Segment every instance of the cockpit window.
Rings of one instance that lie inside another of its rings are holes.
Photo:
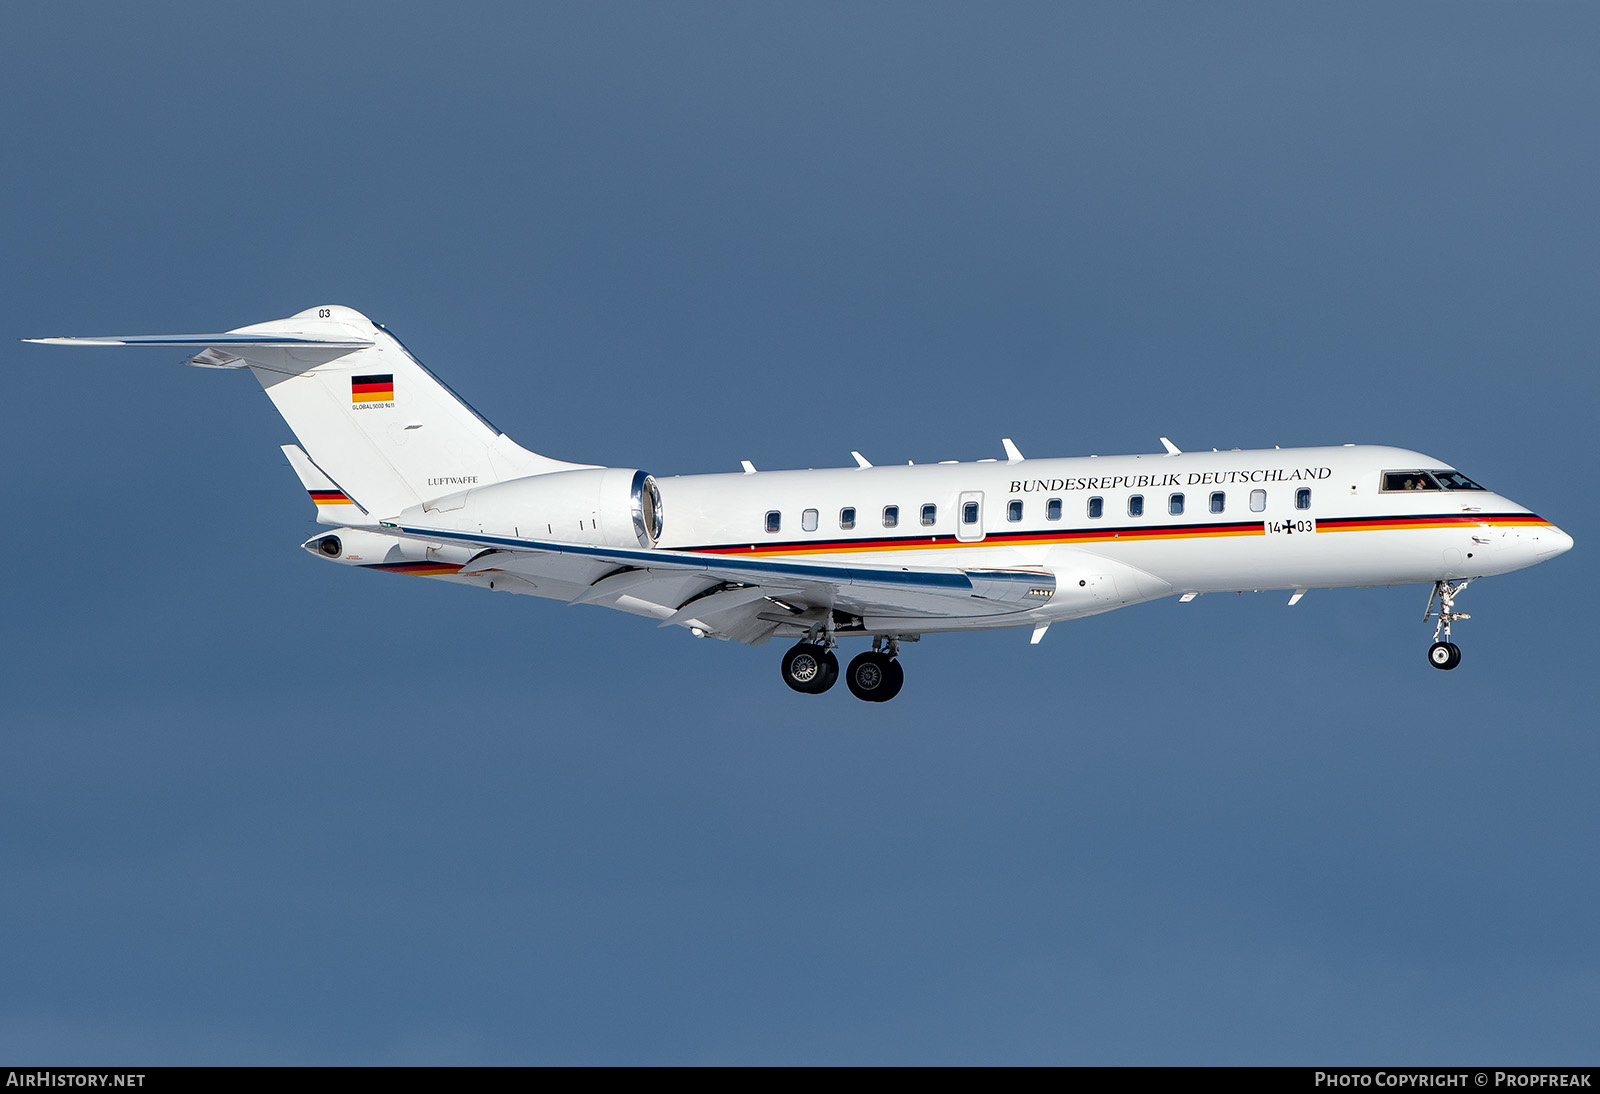
[[[1433,476],[1448,490],[1483,490],[1486,489],[1458,472],[1451,470],[1432,471]]]
[[[1411,471],[1394,471],[1384,472],[1382,490],[1386,492],[1397,491],[1415,491],[1419,490],[1436,491],[1441,489],[1440,485],[1429,473],[1418,470]]]

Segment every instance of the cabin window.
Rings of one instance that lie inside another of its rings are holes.
[[[1249,501],[1251,511],[1256,512],[1261,512],[1265,510],[1266,506],[1266,491],[1262,489],[1256,489],[1251,491]]]
[[[819,511],[815,509],[805,509],[802,515],[802,527],[804,531],[813,531],[817,530],[819,522]]]
[[[1212,514],[1222,514],[1225,510],[1225,492],[1221,491],[1212,492],[1209,499],[1209,509]]]
[[[1310,508],[1312,492],[1310,488],[1300,488],[1296,491],[1295,502],[1295,508],[1301,510],[1306,510]]]
[[[1008,502],[1007,516],[1008,522],[1020,522],[1023,517],[1023,502],[1019,499]]]
[[[840,510],[839,519],[839,525],[842,530],[850,530],[855,527],[856,517],[856,509],[853,507],[845,507]]]
[[[1089,518],[1094,519],[1102,518],[1104,505],[1102,497],[1092,497],[1088,500],[1087,507],[1087,514]]]
[[[781,527],[781,511],[768,511],[765,518],[765,531],[768,533],[776,533],[780,531]]]
[[[1047,503],[1047,520],[1054,521],[1060,520],[1062,516],[1062,498],[1050,498]]]
[[[1144,499],[1143,495],[1131,495],[1128,501],[1128,513],[1130,517],[1141,517],[1144,513]]]
[[[1175,493],[1170,495],[1169,500],[1169,515],[1183,515],[1185,506],[1185,495],[1181,493]]]
[[[937,509],[936,504],[932,503],[922,505],[920,518],[921,524],[925,526],[931,526],[936,523]]]
[[[963,502],[962,511],[962,521],[966,524],[973,524],[978,521],[979,513],[979,503],[973,501]]]
[[[883,527],[888,528],[894,528],[898,526],[899,507],[895,505],[884,506],[882,520]]]
[[[1396,491],[1439,490],[1439,485],[1430,474],[1420,471],[1400,471],[1396,472],[1384,472],[1382,479],[1382,491]]]
[[[1485,489],[1457,471],[1435,471],[1430,474],[1448,490],[1476,490],[1480,491]]]

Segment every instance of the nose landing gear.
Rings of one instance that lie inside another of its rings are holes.
[[[1473,580],[1469,578],[1457,581],[1440,580],[1436,582],[1425,611],[1425,618],[1437,618],[1433,642],[1428,651],[1428,661],[1434,667],[1441,670],[1451,670],[1458,666],[1462,656],[1459,646],[1450,641],[1452,623],[1470,618],[1469,614],[1454,611],[1454,598]],[[1440,604],[1437,613],[1432,609],[1436,598]]]

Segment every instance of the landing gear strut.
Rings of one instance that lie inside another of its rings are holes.
[[[1428,660],[1433,667],[1443,670],[1451,670],[1458,666],[1462,657],[1460,647],[1450,640],[1452,623],[1467,619],[1471,616],[1454,610],[1454,599],[1473,580],[1469,578],[1457,581],[1442,580],[1436,582],[1425,611],[1425,618],[1437,618],[1433,642],[1428,651]],[[1432,609],[1436,598],[1439,604],[1437,613]]]
[[[837,659],[832,651],[836,644],[831,613],[810,627],[804,639],[785,654],[781,664],[781,672],[785,683],[795,691],[810,694],[820,694],[830,689],[838,678],[839,670]]]

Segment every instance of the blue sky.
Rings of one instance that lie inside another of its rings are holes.
[[[1583,4],[845,5],[51,5],[11,6],[0,51],[4,429],[13,566],[3,593],[0,1058],[46,1063],[1593,1063],[1599,1005],[1592,612],[1594,354],[1600,279],[1598,13]],[[17,344],[22,336],[220,330],[324,303],[370,313],[520,443],[550,455],[672,474],[762,468],[995,457],[1009,435],[1031,456],[1284,444],[1393,443],[1431,453],[1557,522],[1579,545],[1554,563],[1472,586],[1457,672],[1428,669],[1422,587],[1164,601],[1057,628],[1036,648],[1023,632],[930,638],[907,652],[905,692],[886,706],[790,694],[777,677],[778,650],[704,642],[621,615],[329,567],[298,550],[313,514],[277,447],[292,436],[247,378],[180,368],[172,350],[72,351]]]

